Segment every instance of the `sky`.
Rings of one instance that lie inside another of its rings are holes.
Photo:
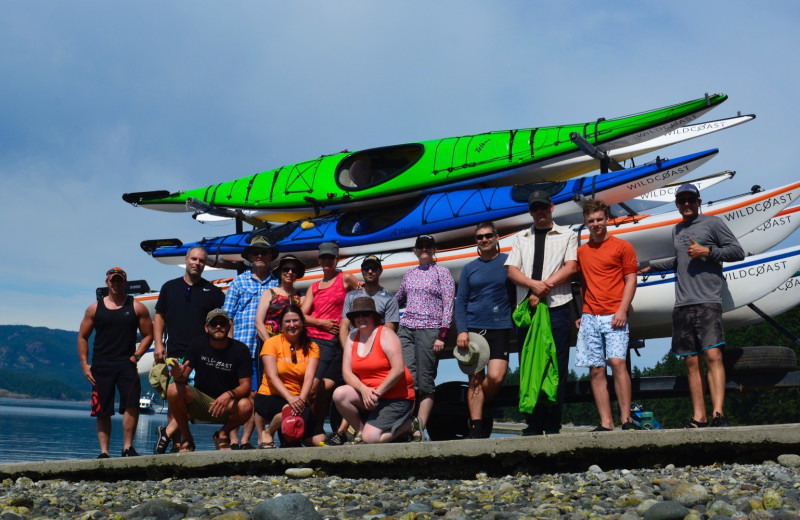
[[[122,266],[132,279],[146,279],[153,288],[181,274],[180,268],[159,264],[138,247],[143,239],[176,237],[186,242],[235,232],[232,223],[200,224],[186,214],[161,213],[130,206],[120,198],[125,192],[195,188],[335,152],[496,130],[574,123],[621,116],[721,92],[731,97],[703,120],[734,116],[739,111],[758,115],[752,123],[660,151],[669,158],[718,146],[720,154],[697,174],[736,169],[737,177],[710,190],[711,199],[741,193],[757,183],[768,189],[797,180],[796,166],[790,163],[800,106],[793,95],[800,80],[795,54],[800,45],[800,4],[794,2],[694,1],[656,2],[402,1],[277,2],[145,1],[122,3],[0,0],[0,180],[0,211],[6,223],[0,273],[0,322],[75,330],[110,266]],[[665,354],[669,343],[662,340],[642,358],[633,359],[636,366],[651,366]],[[797,233],[781,246],[797,245]],[[214,279],[233,273],[222,271],[207,276]],[[443,372],[454,376],[459,371],[448,365]]]

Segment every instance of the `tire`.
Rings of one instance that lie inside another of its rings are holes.
[[[792,348],[780,346],[754,346],[750,347],[723,349],[723,361],[726,372],[740,374],[783,373],[793,371],[797,368],[797,356]]]
[[[469,420],[466,398],[468,386],[467,382],[459,382],[453,381],[438,385],[435,390],[434,406],[430,416],[429,422],[426,426],[427,433],[431,440],[451,440],[463,438],[468,434]]]

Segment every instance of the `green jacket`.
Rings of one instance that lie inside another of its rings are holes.
[[[519,411],[525,413],[532,413],[541,393],[546,400],[544,404],[550,405],[557,403],[557,390],[559,379],[555,344],[553,339],[548,306],[540,302],[533,314],[526,298],[516,309],[513,314],[514,322],[520,327],[529,327],[527,335],[521,348],[520,365],[520,378]]]

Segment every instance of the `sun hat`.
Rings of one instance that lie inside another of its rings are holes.
[[[318,256],[330,255],[333,256],[338,257],[339,253],[339,247],[333,242],[324,242],[319,245],[319,249]]]
[[[282,411],[281,431],[283,438],[287,444],[296,444],[303,440],[305,425],[302,416],[294,416],[291,406],[285,406]]]
[[[351,310],[345,315],[352,324],[354,322],[355,314],[363,312],[371,312],[374,316],[377,324],[381,323],[382,319],[381,315],[377,312],[375,302],[370,296],[363,296],[354,299]]]
[[[551,199],[550,194],[545,191],[541,190],[534,190],[530,195],[528,201],[529,207],[536,203],[550,204],[552,203]]]
[[[127,279],[127,274],[122,268],[118,267],[111,267],[106,273],[106,281],[110,281],[114,276],[121,276],[125,282]]]
[[[470,331],[468,348],[465,350],[459,348],[458,346],[454,347],[453,354],[458,363],[459,367],[463,373],[470,375],[477,373],[483,370],[489,362],[490,350],[487,340],[481,335]]]
[[[276,278],[280,278],[282,269],[287,263],[292,262],[296,263],[298,265],[299,269],[297,273],[296,272],[298,280],[303,277],[305,272],[305,266],[303,262],[297,257],[290,254],[282,256],[278,264],[273,270],[273,276]]]
[[[216,318],[220,318],[220,317],[224,319],[230,323],[231,321],[226,311],[220,308],[217,308],[212,310],[207,314],[206,319],[206,325],[208,325]]]
[[[694,184],[690,183],[684,183],[677,189],[676,194],[676,199],[680,194],[684,193],[688,193],[697,197],[701,196],[699,190]]]
[[[245,260],[249,260],[249,255],[252,251],[252,249],[264,249],[270,252],[270,261],[274,260],[278,256],[279,252],[278,248],[270,243],[267,238],[259,235],[251,239],[249,245],[243,249],[241,255]]]

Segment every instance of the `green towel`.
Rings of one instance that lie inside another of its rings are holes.
[[[555,345],[552,334],[548,307],[543,303],[539,303],[534,314],[531,310],[527,298],[518,305],[513,314],[514,322],[520,327],[529,327],[527,335],[521,348],[520,365],[520,381],[519,410],[523,413],[532,413],[541,393],[548,405],[557,403],[557,391],[559,380]]]

